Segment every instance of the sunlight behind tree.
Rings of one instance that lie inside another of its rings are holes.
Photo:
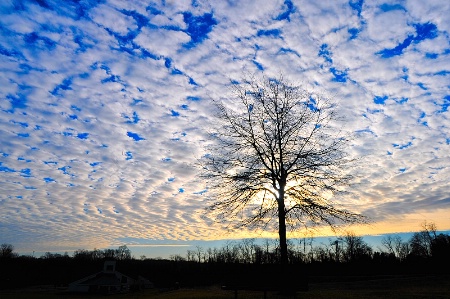
[[[344,187],[350,184],[352,177],[346,170],[352,163],[345,150],[350,141],[336,125],[339,120],[334,103],[329,99],[292,84],[282,76],[271,78],[253,76],[231,86],[232,94],[229,98],[215,101],[217,109],[217,126],[212,136],[212,145],[207,148],[208,154],[203,157],[203,176],[207,181],[212,202],[210,210],[214,212],[219,220],[232,223],[236,226],[262,227],[273,231],[277,227],[280,240],[281,265],[286,265],[288,261],[288,253],[286,232],[288,227],[295,229],[314,226],[325,223],[333,228],[342,223],[364,222],[364,217],[339,206],[335,201],[338,195],[345,191]]]

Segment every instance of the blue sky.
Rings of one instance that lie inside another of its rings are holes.
[[[195,164],[208,140],[208,129],[213,122],[211,99],[227,98],[229,80],[239,80],[245,72],[263,71],[271,77],[282,73],[291,80],[331,97],[339,104],[339,113],[346,117],[345,130],[357,135],[349,148],[351,155],[365,159],[354,171],[357,177],[350,194],[340,202],[372,218],[372,226],[351,228],[365,235],[418,230],[423,220],[434,221],[441,230],[450,230],[450,196],[448,192],[450,173],[450,44],[450,1],[428,1],[112,1],[5,0],[0,6],[0,243],[11,243],[20,251],[58,251],[112,247],[124,244],[192,244],[188,242],[267,236],[261,232],[229,232],[204,213],[208,187],[197,179]]]

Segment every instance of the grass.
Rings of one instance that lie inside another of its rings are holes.
[[[363,298],[372,299],[378,298],[395,299],[450,298],[450,275],[443,275],[441,276],[419,276],[413,277],[397,276],[362,280],[338,282],[324,282],[310,283],[310,290],[307,292],[299,292],[295,298],[322,299],[328,298],[347,299]],[[70,294],[50,288],[35,288],[0,292],[0,298],[5,299],[95,299],[103,298],[124,299],[211,299],[234,298],[234,292],[221,290],[219,286],[214,286],[205,288],[170,290],[172,291],[147,290],[142,292],[104,296],[98,295],[84,295]],[[238,298],[243,299],[255,299],[264,298],[263,292],[243,291],[238,292]],[[270,292],[266,297],[276,299],[283,298],[285,299],[290,297],[283,297],[274,292]]]
[[[420,298],[450,298],[450,275],[443,275],[441,276],[417,276],[413,277],[401,276],[396,276],[386,277],[379,279],[375,279],[347,282],[340,282],[313,284],[311,285],[309,294],[299,298],[310,298],[319,299],[326,298],[339,298],[343,299],[364,298],[372,299],[379,298],[393,299]]]

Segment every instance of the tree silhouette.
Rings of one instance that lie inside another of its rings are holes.
[[[429,223],[425,222],[421,224],[422,230],[413,234],[410,241],[411,249],[411,255],[418,257],[429,257],[432,255],[431,248],[433,241],[436,237],[436,233],[437,229],[435,224],[433,222]]]
[[[14,251],[14,246],[11,244],[4,243],[0,245],[0,258],[12,258],[17,256],[16,252],[15,254]]]
[[[356,235],[352,232],[347,232],[343,239],[345,247],[344,250],[344,257],[345,261],[350,262],[360,261],[364,259],[370,259],[372,252],[372,248],[364,241],[362,237]]]
[[[229,221],[237,227],[245,226],[266,228],[276,222],[278,226],[281,265],[288,265],[287,228],[296,229],[300,227],[326,223],[333,228],[340,223],[364,222],[364,217],[340,207],[332,199],[343,191],[342,187],[349,184],[351,177],[344,170],[351,162],[345,151],[348,141],[334,125],[338,119],[335,107],[330,100],[291,84],[282,76],[275,79],[265,78],[259,79],[254,76],[232,85],[232,97],[215,102],[217,109],[217,131],[212,134],[213,141],[208,148],[209,152],[203,159],[204,177],[208,182],[210,197],[213,201],[210,208],[220,220]]]

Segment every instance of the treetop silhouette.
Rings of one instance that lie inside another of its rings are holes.
[[[237,227],[248,226],[274,229],[273,222],[277,222],[280,241],[281,263],[288,264],[286,228],[296,229],[325,223],[333,228],[340,223],[365,222],[364,217],[339,206],[334,200],[350,182],[353,177],[345,171],[352,161],[347,155],[345,151],[349,141],[335,125],[339,118],[336,112],[336,105],[329,99],[292,84],[281,75],[277,79],[252,76],[236,84],[231,85],[231,96],[215,102],[217,109],[217,128],[211,135],[214,142],[208,147],[208,153],[203,159],[203,178],[207,179],[212,201],[209,210],[215,212],[218,219],[232,223]]]

